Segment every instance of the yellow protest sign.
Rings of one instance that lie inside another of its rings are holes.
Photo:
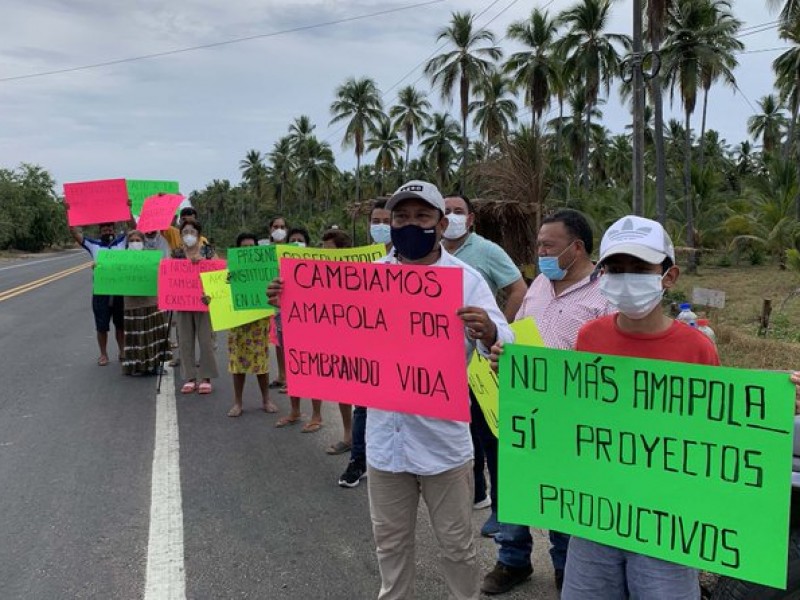
[[[212,327],[214,331],[224,330],[239,326],[270,316],[275,313],[275,309],[234,310],[230,285],[228,281],[228,269],[205,272],[200,274],[205,295],[210,297],[209,310]]]
[[[282,258],[289,258],[313,260],[357,262],[372,262],[386,255],[386,249],[384,244],[373,244],[373,245],[350,248],[341,248],[331,249],[303,247],[288,245],[277,245],[276,252],[278,260]]]
[[[468,378],[470,387],[480,406],[489,427],[494,435],[498,437],[499,386],[497,374],[491,368],[489,360],[485,358],[475,351],[468,366]],[[543,341],[533,318],[525,318],[509,325],[514,332],[516,344],[531,346],[545,346]]]

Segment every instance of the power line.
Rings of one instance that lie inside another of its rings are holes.
[[[417,64],[388,89],[381,94],[381,98],[384,99],[392,89],[398,86],[419,68],[424,65],[434,56],[446,47],[449,42],[445,42],[436,49],[424,59]],[[324,138],[323,141],[329,141],[343,131],[348,125],[345,123]],[[488,6],[475,15],[474,19],[478,19],[496,5],[501,0],[493,0]],[[512,0],[510,4],[481,27],[482,30],[519,0]],[[413,87],[425,77],[424,71],[417,79],[410,84]],[[549,6],[555,0],[549,0],[546,6]],[[395,94],[392,103],[399,97]]]
[[[740,31],[735,34],[737,38],[761,33],[775,29],[777,29],[779,25],[777,23],[772,25],[766,26],[759,29],[755,29],[748,31],[744,32]]]
[[[438,47],[430,54],[411,69],[396,82],[385,91],[381,96],[384,97],[399,85],[419,68],[427,63],[430,59],[447,46],[447,42]],[[494,0],[492,3],[475,16],[475,20],[484,14],[501,0]]]
[[[778,51],[784,50],[792,48],[792,46],[780,46],[782,47],[763,48],[759,49],[745,50],[737,52],[739,54],[748,54],[769,52]]]
[[[772,27],[777,25],[781,22],[778,20],[769,21],[749,26],[744,27],[739,30],[739,33],[744,33],[748,31],[762,28],[767,26]]]
[[[750,108],[753,114],[758,114],[756,109],[748,97],[744,93],[735,81],[731,81],[732,86],[733,85],[734,89],[738,91],[742,96]]]
[[[67,68],[10,77],[0,78],[0,83],[74,72],[127,63],[190,52],[198,50],[236,44],[253,40],[267,38],[321,28],[409,10],[443,2],[445,0],[428,0],[428,1],[380,11],[314,24],[296,27],[268,33],[248,36],[222,41],[149,54]]]

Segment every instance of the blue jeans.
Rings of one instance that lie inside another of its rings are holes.
[[[533,539],[528,526],[500,523],[499,532],[494,539],[499,546],[498,561],[510,567],[517,568],[531,566],[531,555],[533,547]],[[566,560],[570,536],[556,531],[549,531],[549,538],[551,543],[550,554],[554,569],[565,569]]]
[[[624,600],[628,598],[655,600],[700,600],[700,590],[697,570],[684,566],[604,545],[576,537],[570,542],[569,557],[561,599],[566,600],[593,600],[599,598],[606,600]]]
[[[365,439],[367,412],[366,407],[354,406],[352,422],[352,442],[350,459],[365,464],[366,458],[366,446]]]
[[[484,471],[484,461],[488,469],[490,477],[490,495],[492,502],[492,510],[497,512],[497,452],[498,444],[497,439],[493,434],[486,421],[483,412],[470,389],[470,403],[471,416],[470,429],[474,450],[474,502],[480,502],[486,497],[486,483]]]

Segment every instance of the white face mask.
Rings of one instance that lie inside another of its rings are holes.
[[[613,306],[621,313],[630,319],[637,320],[642,319],[652,312],[660,304],[664,291],[662,287],[663,276],[655,274],[621,273],[603,274],[600,278],[600,290],[609,302]]]
[[[131,250],[143,250],[144,248],[144,243],[140,241],[133,241],[129,242],[128,247]]]
[[[379,224],[370,224],[370,235],[374,242],[386,244],[391,241],[391,228],[389,224],[379,223]]]
[[[298,247],[306,247],[306,243],[303,241],[298,241],[294,242]]]
[[[198,236],[191,234],[187,234],[182,237],[182,239],[184,243],[187,247],[193,247],[197,244],[198,240]]]
[[[274,241],[278,242],[282,242],[286,239],[287,235],[287,231],[284,229],[277,229],[271,232],[271,236]]]
[[[451,240],[457,239],[465,235],[467,231],[466,220],[467,222],[467,215],[451,213],[447,215],[448,225],[444,233],[444,237]]]

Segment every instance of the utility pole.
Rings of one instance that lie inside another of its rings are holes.
[[[643,30],[642,0],[633,0],[633,24],[632,57],[631,61],[633,88],[633,188],[633,213],[642,217],[644,212],[644,112],[645,98],[643,64],[643,44],[642,40]]]

